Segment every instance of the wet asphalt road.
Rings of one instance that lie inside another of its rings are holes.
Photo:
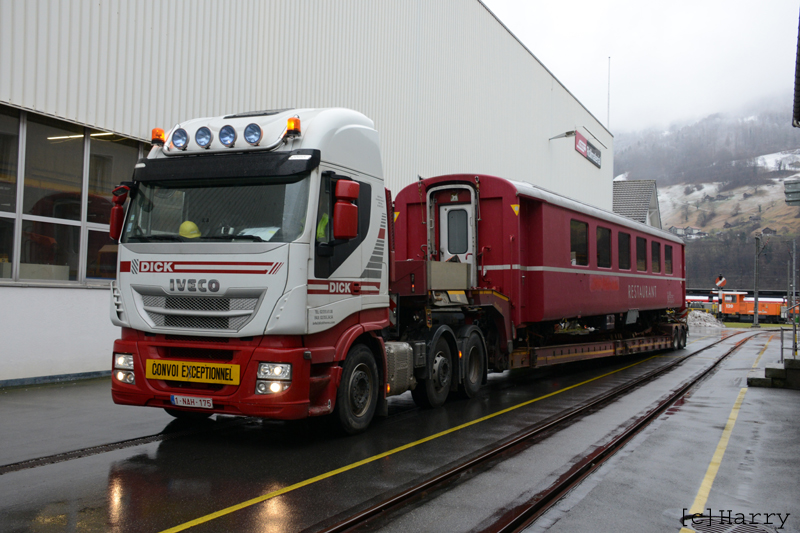
[[[157,409],[116,406],[111,401],[108,380],[0,391],[0,418],[3,422],[0,451],[0,466],[49,456],[53,462],[0,474],[0,531],[102,531],[149,532],[169,530],[208,531],[314,531],[438,471],[530,425],[668,361],[670,354],[655,358],[641,357],[553,371],[495,375],[476,399],[452,401],[437,410],[416,410],[408,394],[392,400],[390,418],[380,419],[364,434],[346,438],[332,435],[319,420],[285,423],[221,417],[196,426],[179,422]],[[431,498],[431,508],[405,513],[417,522],[414,529],[432,531],[471,530],[485,519],[462,517],[458,524],[443,517],[453,508],[443,499]],[[463,499],[472,508],[477,499],[490,514],[538,487],[531,476],[514,482],[512,493],[503,500],[491,486]],[[543,479],[568,463],[573,452],[562,446],[538,446],[534,463]],[[607,435],[619,423],[589,418],[569,429],[596,441]],[[555,395],[420,443],[424,439],[557,391]],[[714,330],[693,335],[690,351],[730,333]],[[641,453],[635,456],[650,466],[657,470],[669,467]],[[721,423],[716,419],[696,423],[695,434]],[[91,455],[75,458],[56,455],[88,448]],[[647,400],[631,400],[624,407],[633,413]],[[568,522],[551,516],[547,523],[564,526]],[[729,398],[720,396],[716,411],[722,411]],[[751,399],[767,393],[792,392],[763,390],[750,395]],[[562,531],[601,531],[606,529],[573,529],[572,524]],[[510,478],[500,477],[491,483],[505,485]],[[564,390],[605,373],[603,378]],[[576,505],[587,505],[590,499],[583,498]]]

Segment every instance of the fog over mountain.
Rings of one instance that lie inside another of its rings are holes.
[[[615,135],[615,173],[619,179],[655,179],[658,185],[660,209],[663,229],[692,227],[698,234],[686,239],[687,287],[699,289],[712,287],[716,275],[723,274],[729,280],[728,289],[752,290],[754,286],[755,233],[764,233],[767,245],[760,259],[760,289],[787,290],[787,262],[792,241],[800,235],[800,208],[785,205],[782,181],[790,177],[800,177],[800,129],[791,127],[791,100],[778,103],[766,102],[736,114],[712,114],[694,123],[676,124],[665,130],[649,130]]]
[[[692,184],[722,182],[731,187],[756,183],[760,178],[754,170],[756,158],[762,155],[800,148],[800,130],[791,127],[791,101],[787,99],[782,107],[773,105],[745,111],[739,114],[712,114],[694,123],[673,125],[667,130],[647,130],[638,132],[615,134],[615,175],[627,174],[627,179],[656,179],[659,187],[683,183]]]

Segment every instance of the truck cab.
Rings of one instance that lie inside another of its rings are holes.
[[[375,333],[388,323],[387,210],[378,139],[373,122],[357,112],[341,109],[302,109],[251,113],[196,119],[178,124],[137,164],[131,181],[117,188],[111,226],[119,241],[118,280],[112,287],[111,321],[123,330],[114,347],[113,399],[116,403],[161,406],[176,416],[215,412],[289,419],[331,412],[335,408],[342,361],[350,346],[361,345],[378,354],[381,342]]]

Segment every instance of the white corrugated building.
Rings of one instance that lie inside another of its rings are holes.
[[[119,332],[109,321],[108,281],[114,277],[115,247],[106,235],[111,187],[129,177],[134,160],[146,151],[152,127],[170,128],[183,119],[245,111],[299,107],[348,107],[372,117],[381,136],[386,186],[396,191],[420,177],[459,172],[492,174],[532,183],[610,211],[612,207],[613,137],[479,0],[271,0],[160,2],[129,0],[0,0],[0,385],[23,383],[35,378],[99,372],[109,369],[112,342]]]

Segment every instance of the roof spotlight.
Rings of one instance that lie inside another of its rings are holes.
[[[173,132],[172,137],[172,143],[177,149],[181,150],[185,150],[187,147],[189,137],[187,132],[182,128],[178,128]]]
[[[226,125],[221,128],[219,135],[219,139],[222,144],[229,148],[233,147],[237,138],[236,130],[230,125]]]
[[[253,146],[257,146],[260,141],[262,137],[262,131],[259,125],[252,123],[245,128],[244,133],[244,137],[247,143]]]
[[[197,130],[195,136],[195,140],[198,145],[203,148],[208,148],[210,144],[213,139],[213,136],[209,128],[204,126]]]

